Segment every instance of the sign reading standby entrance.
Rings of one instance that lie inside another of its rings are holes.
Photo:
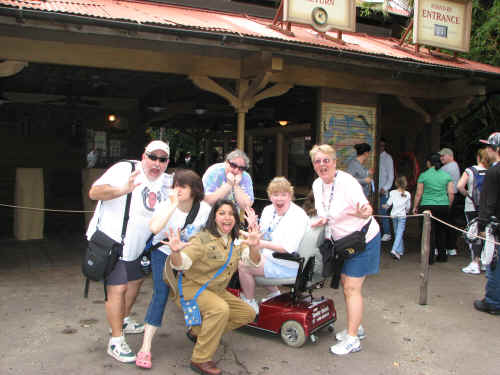
[[[413,40],[415,44],[424,44],[430,46],[464,52],[469,52],[471,22],[472,0],[415,0],[415,9]]]
[[[354,0],[283,0],[283,21],[288,21],[310,25],[319,32],[325,32],[331,29],[335,29],[354,32],[356,24],[356,5]]]

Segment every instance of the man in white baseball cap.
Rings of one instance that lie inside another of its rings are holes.
[[[172,176],[165,173],[169,160],[169,145],[163,141],[155,140],[147,145],[140,161],[121,161],[110,167],[92,186],[88,194],[91,199],[100,201],[87,230],[87,237],[90,241],[97,228],[115,241],[122,244],[122,253],[113,270],[107,277],[105,281],[108,298],[105,305],[107,319],[111,329],[111,337],[108,344],[107,353],[120,362],[136,362],[136,357],[126,342],[124,334],[140,333],[144,332],[144,324],[137,322],[130,318],[130,313],[143,281],[143,276],[140,264],[140,258],[150,233],[149,224],[155,209],[160,202],[168,199],[168,194],[172,184]],[[129,218],[124,237],[122,235],[127,195],[131,192]]]

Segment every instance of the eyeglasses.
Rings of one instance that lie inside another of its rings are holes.
[[[327,158],[323,158],[325,159],[318,159],[314,160],[313,164],[314,163],[316,165],[325,164],[329,164],[331,161],[331,159]]]
[[[234,163],[230,161],[227,161],[230,167],[234,169],[238,169],[243,172],[247,170],[247,167],[245,166],[241,166]]]
[[[167,157],[160,157],[153,154],[146,153],[147,157],[152,161],[157,161],[157,160],[161,163],[165,163],[170,159]]]

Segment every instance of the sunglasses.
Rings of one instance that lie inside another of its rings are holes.
[[[228,165],[229,164],[231,168],[235,169],[239,169],[241,172],[242,170],[242,172],[247,170],[247,167],[245,166],[241,166],[234,163],[230,161],[228,161]]]
[[[160,157],[153,154],[146,153],[147,157],[152,161],[157,161],[157,160],[161,163],[165,163],[170,159],[167,157]]]
[[[316,165],[325,164],[329,164],[331,161],[331,159],[327,158],[323,158],[325,159],[318,159],[314,160],[313,164],[314,163]]]

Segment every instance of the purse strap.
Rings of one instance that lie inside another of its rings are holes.
[[[233,245],[234,241],[232,241],[231,244],[230,251],[227,259],[223,266],[221,266],[217,272],[203,285],[198,290],[192,300],[196,300],[201,293],[205,290],[209,283],[211,281],[218,277],[225,269],[227,266],[232,256]],[[184,302],[182,286],[182,278],[183,272],[179,272],[178,287],[181,302]]]

